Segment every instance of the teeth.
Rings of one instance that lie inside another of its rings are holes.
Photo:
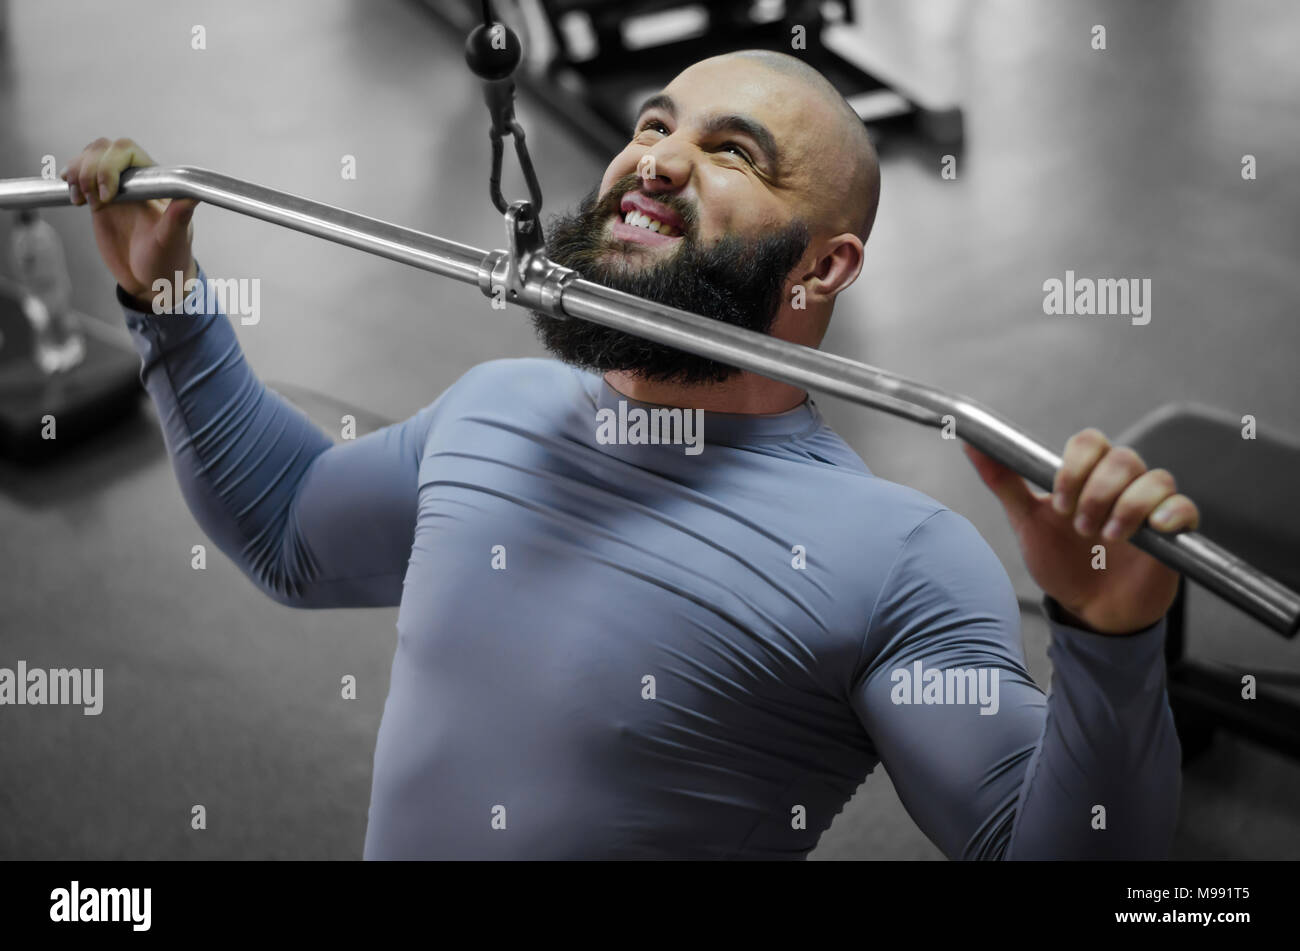
[[[625,214],[624,222],[631,226],[640,227],[667,236],[676,236],[677,232],[672,226],[662,223],[634,209]]]

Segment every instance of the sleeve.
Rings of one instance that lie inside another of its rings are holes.
[[[294,407],[260,381],[248,365],[206,274],[200,267],[197,285],[176,314],[145,314],[119,285],[117,292],[135,348],[142,358],[141,380],[156,407],[167,448],[184,499],[202,530],[263,592],[284,605],[307,608],[392,606],[399,602],[416,522],[419,463],[437,402],[405,421],[338,445]]]
[[[909,814],[932,842],[951,859],[1155,859],[1167,857],[1173,838],[1181,790],[1180,747],[1167,697],[1163,648],[1165,620],[1129,636],[1105,636],[1051,620],[1053,675],[1049,697],[1034,684],[1025,667],[1017,601],[1002,564],[968,520],[943,508],[919,524],[904,543],[879,595],[866,636],[864,658],[853,684],[852,703]]]

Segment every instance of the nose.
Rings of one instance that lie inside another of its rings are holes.
[[[636,170],[642,189],[648,194],[659,192],[680,190],[690,178],[690,161],[686,150],[672,141],[672,136],[661,140],[644,152],[638,160]]]

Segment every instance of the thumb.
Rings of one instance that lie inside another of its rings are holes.
[[[172,199],[164,213],[158,230],[158,243],[165,246],[172,243],[184,236],[199,202],[194,199]]]
[[[1030,514],[1032,507],[1037,500],[1021,476],[1012,470],[968,444],[963,444],[963,450],[974,466],[981,479],[997,497],[1013,521],[1022,518]]]

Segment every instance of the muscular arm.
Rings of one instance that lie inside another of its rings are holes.
[[[1002,565],[968,520],[943,509],[919,524],[902,548],[876,605],[853,695],[854,706],[911,817],[944,854],[953,859],[1142,859],[1166,857],[1173,837],[1181,787],[1180,748],[1167,698],[1163,656],[1164,620],[1132,636],[1110,637],[1052,622],[1050,655],[1054,666],[1050,695],[1045,697],[1025,670],[1016,600]],[[895,703],[901,697],[915,698],[911,684],[895,671],[915,673],[918,660],[923,670],[986,669],[986,684],[997,674],[997,712],[982,715],[978,703]]]
[[[141,379],[156,407],[181,492],[201,529],[265,594],[286,605],[311,608],[397,605],[416,525],[418,465],[435,404],[403,422],[339,446],[285,400],[258,380],[243,357],[230,323],[217,306],[196,314],[158,315],[143,313],[119,287],[118,294],[135,347],[142,358]],[[196,290],[186,304],[204,303],[204,295]]]

